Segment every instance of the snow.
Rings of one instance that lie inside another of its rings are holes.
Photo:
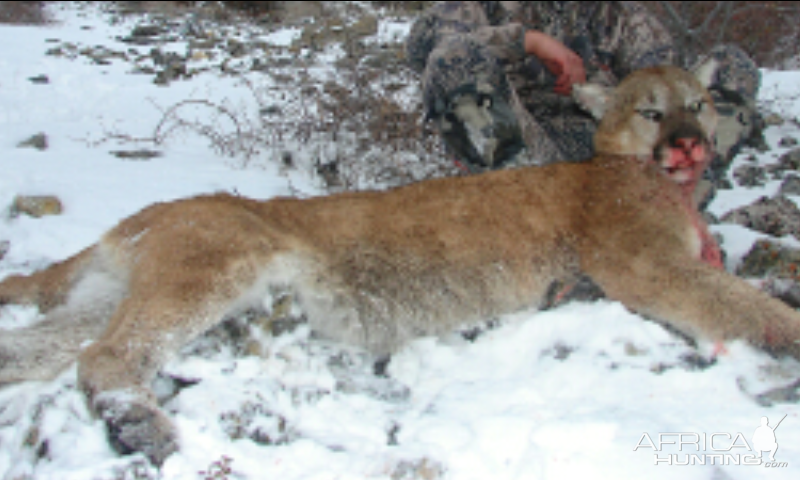
[[[793,71],[784,72],[778,71],[764,71],[762,86],[760,90],[760,101],[769,105],[771,109],[787,118],[796,120],[800,118],[800,84],[798,84],[798,73]]]
[[[263,39],[268,44],[279,47],[290,47],[295,41],[301,37],[302,33],[301,29],[291,28],[286,28],[265,36]]]
[[[79,480],[122,478],[198,479],[231,468],[230,479],[368,479],[431,478],[439,471],[448,479],[620,479],[796,479],[800,471],[800,405],[761,406],[753,396],[800,378],[800,364],[791,360],[777,360],[740,343],[732,343],[714,366],[700,370],[684,358],[695,351],[678,337],[611,302],[572,304],[547,312],[523,312],[503,318],[471,343],[459,335],[416,340],[391,359],[387,378],[372,375],[372,360],[359,351],[317,340],[305,327],[264,342],[262,356],[242,356],[224,348],[214,355],[189,353],[166,366],[167,376],[191,381],[176,392],[167,378],[157,387],[181,435],[182,451],[170,457],[159,473],[138,457],[119,457],[109,446],[102,423],[92,417],[78,388],[74,366],[52,382],[32,382],[0,388],[0,478]],[[2,217],[0,236],[11,248],[0,264],[0,274],[32,270],[82,250],[118,221],[149,204],[202,193],[226,191],[264,199],[280,195],[323,195],[319,179],[300,170],[286,172],[267,155],[246,162],[216,155],[205,139],[192,134],[180,135],[159,146],[164,156],[147,161],[123,161],[108,152],[132,146],[104,139],[108,131],[147,138],[161,119],[161,109],[189,97],[246,106],[249,97],[238,81],[208,73],[164,87],[154,86],[151,76],[131,74],[128,62],[99,66],[84,61],[44,56],[55,40],[83,45],[119,45],[115,38],[129,33],[132,22],[110,24],[92,9],[62,8],[55,13],[61,22],[47,27],[0,26],[0,205],[10,205],[16,195],[55,195],[65,203],[64,215],[39,219]],[[658,443],[661,434],[680,432],[699,435],[726,434],[716,445],[730,446],[740,432],[749,442],[764,415],[775,422],[788,415],[776,434],[780,445],[776,459],[790,464],[784,468],[731,465],[682,466],[654,465],[654,455],[681,454],[676,445],[665,445],[663,453],[639,446],[644,433]],[[800,118],[800,101],[796,100],[799,72],[765,72],[763,102],[788,117]],[[774,182],[762,189],[722,192],[712,206],[713,213],[723,213],[778,190]],[[716,226],[733,258],[731,267],[761,235],[733,226]],[[15,329],[39,319],[35,309],[4,306],[0,312],[0,326]],[[396,41],[409,27],[394,18],[381,23],[376,42]],[[772,151],[760,161],[775,162],[780,138],[800,133],[792,123],[768,131]],[[45,152],[17,148],[18,143],[41,131],[48,135],[50,146]],[[300,33],[290,28],[263,37],[278,47],[289,45]],[[27,79],[47,74],[50,85],[35,85]]]

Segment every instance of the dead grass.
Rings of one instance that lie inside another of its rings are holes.
[[[0,3],[0,23],[4,24],[21,25],[39,25],[46,24],[50,21],[44,7],[46,2],[40,1],[4,1]]]

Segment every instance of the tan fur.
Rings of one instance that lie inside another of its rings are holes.
[[[12,277],[0,283],[0,299],[6,302],[34,302],[52,309],[41,329],[3,332],[0,342],[0,382],[48,377],[65,366],[66,353],[51,363],[33,346],[46,335],[58,335],[65,351],[77,354],[83,341],[98,337],[79,357],[79,379],[95,411],[107,422],[112,442],[122,452],[141,451],[158,464],[178,447],[174,428],[158,407],[149,386],[157,371],[180,347],[238,309],[261,304],[270,292],[291,290],[305,310],[313,330],[331,338],[365,347],[379,354],[391,353],[410,338],[447,332],[461,324],[542,304],[554,282],[567,284],[587,274],[613,299],[693,336],[713,340],[744,338],[756,345],[799,354],[800,315],[741,280],[700,261],[701,245],[697,212],[652,158],[672,129],[690,126],[709,138],[716,118],[707,93],[691,75],[671,67],[636,73],[601,103],[606,114],[597,134],[598,156],[592,161],[501,171],[473,177],[438,179],[384,192],[349,193],[304,200],[284,198],[263,202],[227,195],[213,195],[154,205],[125,220],[80,256],[28,277]],[[642,110],[659,110],[665,119],[657,124],[642,117]],[[705,102],[700,113],[690,108],[701,100]],[[90,298],[103,297],[95,310]]]

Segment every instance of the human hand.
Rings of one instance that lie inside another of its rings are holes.
[[[525,38],[525,49],[527,53],[536,56],[557,79],[554,91],[558,94],[566,96],[571,95],[573,85],[586,83],[586,72],[582,58],[555,38],[538,31],[527,31]]]

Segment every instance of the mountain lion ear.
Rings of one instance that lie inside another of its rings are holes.
[[[692,72],[704,87],[708,89],[713,84],[719,67],[719,63],[716,59],[709,57],[693,68]]]
[[[592,115],[595,119],[599,120],[604,116],[608,109],[613,89],[599,85],[586,83],[588,84],[574,85],[572,95],[573,99],[577,102],[578,106]]]

